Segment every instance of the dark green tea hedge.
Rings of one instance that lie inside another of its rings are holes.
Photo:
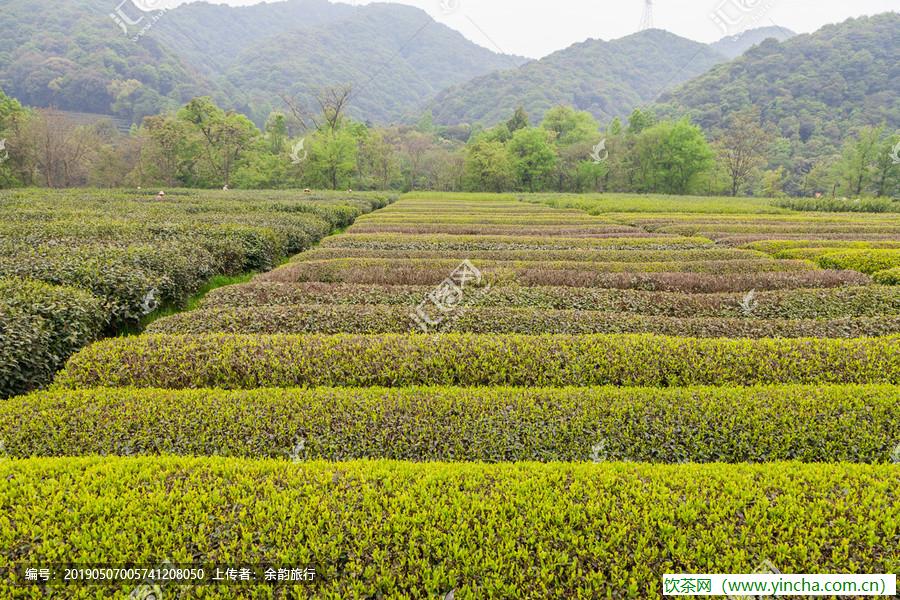
[[[99,337],[107,322],[102,302],[88,292],[74,288],[49,285],[41,282],[16,278],[0,278],[0,398],[31,390],[50,382],[54,374],[72,354]]]
[[[171,388],[236,388],[314,386],[371,386],[400,387],[412,385],[508,386],[569,386],[610,385],[641,386],[738,385],[780,383],[900,383],[900,337],[867,338],[844,340],[788,339],[743,340],[678,338],[647,335],[478,335],[472,334],[404,335],[389,334],[376,336],[348,335],[253,336],[249,335],[154,335],[106,340],[96,343],[72,358],[57,380],[62,387],[123,386]]]
[[[423,461],[630,461],[667,463],[692,462],[771,462],[790,459],[811,462],[887,462],[900,439],[900,386],[810,386],[655,388],[367,388],[265,389],[245,391],[108,388],[40,392],[5,402],[0,413],[0,435],[7,453],[14,457],[159,454],[343,460],[366,458]]]
[[[900,470],[897,466],[768,464],[764,465],[514,464],[417,464],[388,462],[312,463],[184,458],[93,458],[0,461],[0,505],[4,507],[0,535],[3,561],[40,562],[68,556],[84,562],[118,564],[274,563],[316,568],[316,583],[291,588],[291,597],[340,599],[351,598],[454,598],[661,598],[664,573],[751,572],[765,559],[786,573],[893,573],[900,567],[900,528],[898,524]],[[276,591],[266,585],[208,587],[204,593],[217,598],[272,598]],[[0,594],[7,599],[46,596],[39,588],[14,587],[8,577],[0,582]],[[112,597],[117,588],[68,588],[56,595],[67,598]]]
[[[796,338],[805,337],[834,338],[869,337],[900,334],[900,316],[885,316],[855,319],[821,320],[775,320],[744,318],[676,318],[593,311],[468,307],[435,329],[443,332],[544,334],[549,333],[572,334],[650,333],[664,335],[698,337],[762,338],[767,337]],[[296,305],[194,310],[156,321],[147,329],[147,333],[180,334],[226,333],[260,334],[341,333],[397,333],[418,331],[411,306]]]

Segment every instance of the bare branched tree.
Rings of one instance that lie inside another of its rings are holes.
[[[352,86],[334,86],[323,89],[319,92],[316,99],[319,106],[324,125],[330,133],[334,133],[339,127],[349,104],[352,93]],[[322,129],[322,127],[317,125],[317,129]]]
[[[731,195],[736,196],[741,188],[747,181],[755,169],[765,163],[766,152],[773,139],[772,135],[759,125],[760,117],[758,108],[732,115],[727,128],[716,144],[721,159],[731,179]]]
[[[296,96],[285,93],[281,93],[280,98],[287,108],[290,114],[300,127],[304,130],[310,129],[309,123],[311,122],[316,130],[319,128],[314,115],[311,115],[302,105]]]

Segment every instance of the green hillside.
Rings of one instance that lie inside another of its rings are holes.
[[[273,107],[283,108],[278,94],[290,93],[309,100],[321,86],[352,85],[358,92],[354,102],[355,117],[376,122],[394,121],[417,112],[439,90],[500,68],[519,65],[525,59],[497,54],[465,39],[461,34],[432,20],[424,11],[392,3],[356,7],[319,0],[290,0],[239,8],[195,2],[169,11],[141,12],[135,8],[140,2],[119,7],[129,20],[139,23],[121,28],[112,17],[117,6],[102,0],[0,0],[0,88],[26,105],[82,112],[113,115],[138,122],[145,116],[172,108],[200,95],[210,95],[223,106],[240,110],[261,124]]]
[[[760,108],[763,122],[773,125],[779,135],[791,141],[793,157],[813,158],[833,152],[846,137],[862,126],[886,124],[889,129],[900,127],[900,69],[896,54],[900,43],[900,16],[896,12],[849,20],[841,24],[827,26],[812,34],[801,35],[780,43],[768,40],[731,62],[719,66],[662,97],[657,113],[665,115],[688,115],[712,134],[724,127],[732,114],[753,106]]]
[[[489,74],[443,92],[434,99],[431,106],[436,122],[446,124],[465,122],[492,125],[507,119],[518,106],[523,106],[532,118],[539,119],[549,108],[561,104],[588,111],[602,121],[627,115],[637,106],[654,100],[661,92],[703,73],[725,58],[707,46],[661,30],[648,30],[615,41],[589,40],[514,69]]]

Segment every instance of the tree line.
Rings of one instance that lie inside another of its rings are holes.
[[[290,188],[399,190],[569,192],[625,192],[673,194],[783,196],[896,196],[900,190],[900,136],[881,127],[865,127],[848,136],[842,151],[805,168],[803,181],[786,190],[787,174],[793,171],[788,142],[763,124],[757,108],[736,113],[713,140],[688,119],[659,120],[650,112],[637,108],[625,122],[615,119],[604,127],[589,113],[561,105],[548,111],[540,122],[533,125],[524,109],[518,108],[508,121],[491,128],[437,127],[428,113],[415,125],[378,127],[349,118],[346,111],[354,96],[349,88],[334,87],[319,92],[314,106],[304,106],[289,97],[282,98],[286,110],[272,113],[261,130],[241,113],[221,109],[208,97],[196,98],[174,112],[149,116],[125,134],[106,121],[83,124],[53,109],[27,109],[0,91],[0,186],[93,187],[163,186],[174,187],[267,189]]]

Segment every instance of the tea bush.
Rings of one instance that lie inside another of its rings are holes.
[[[0,279],[0,364],[0,398],[31,390],[49,382],[54,372],[60,368],[69,356],[100,336],[106,324],[106,317],[101,301],[87,292],[74,288],[53,286],[40,282],[15,278]]]
[[[200,390],[117,389],[103,388],[41,392],[6,402],[0,414],[0,435],[8,455],[15,457],[48,456],[177,454],[182,455],[345,460],[365,458],[422,461],[633,461],[663,463],[700,462],[888,462],[900,435],[900,387],[882,386],[809,386],[654,388],[427,388]]]
[[[259,387],[372,386],[396,387],[424,385],[489,386],[494,385],[554,387],[604,385],[644,386],[745,385],[773,383],[900,383],[900,337],[835,340],[799,339],[700,339],[646,335],[480,335],[470,334],[408,335],[388,334],[376,336],[350,335],[255,336],[251,335],[150,335],[97,342],[72,358],[56,380],[61,387],[126,386],[170,388],[206,388],[243,389]]]
[[[705,317],[679,318],[625,314],[614,312],[512,308],[466,307],[445,323],[434,327],[435,331],[449,332],[547,334],[651,333],[671,336],[751,338],[798,338],[807,337],[830,338],[867,337],[900,334],[900,316],[829,320],[811,319],[801,320]],[[255,334],[346,333],[399,333],[417,330],[411,306],[370,305],[366,306],[340,305],[283,305],[246,308],[226,308],[195,310],[156,321],[146,329],[148,333],[175,334],[237,333]]]
[[[465,298],[465,305],[471,307],[540,308],[554,310],[587,310],[687,318],[716,317],[724,318],[745,317],[768,319],[836,319],[900,314],[900,289],[888,286],[870,285],[823,288],[806,288],[755,292],[748,305],[746,293],[704,293],[700,294],[595,288],[563,287],[494,287],[487,293],[472,294]],[[415,307],[433,290],[432,286],[332,284],[319,282],[303,283],[254,282],[220,288],[209,293],[199,305],[203,308],[233,308],[307,304],[330,305],[386,305]]]
[[[896,520],[900,471],[896,466],[768,464],[764,465],[514,464],[416,464],[389,462],[302,463],[211,458],[157,458],[123,459],[94,457],[0,462],[0,502],[10,526],[0,529],[0,546],[22,563],[41,562],[52,556],[78,557],[84,562],[111,564],[156,564],[163,555],[173,564],[273,564],[315,568],[317,579],[309,585],[291,587],[290,595],[298,598],[412,597],[509,597],[542,599],[548,597],[661,598],[663,573],[753,572],[764,557],[786,573],[896,572],[900,559],[900,531]],[[267,583],[203,588],[203,594],[225,599],[272,596],[275,592]],[[43,592],[6,577],[0,583],[3,597],[36,597]],[[96,598],[103,588],[70,588],[63,592],[67,598]]]

